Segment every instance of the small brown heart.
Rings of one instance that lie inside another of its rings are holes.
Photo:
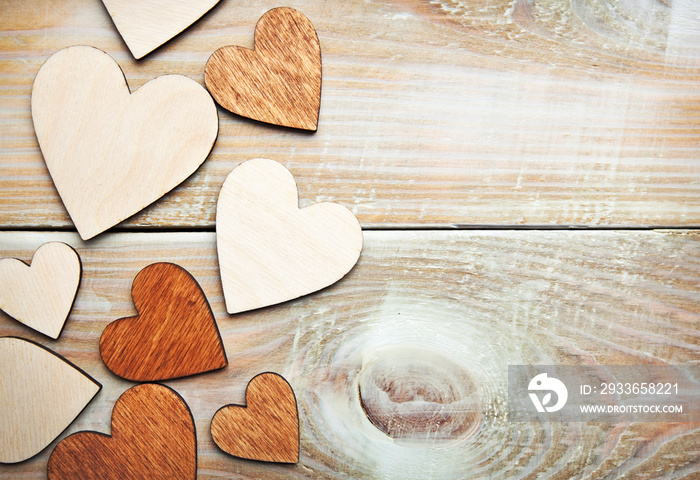
[[[264,373],[255,377],[249,382],[246,392],[246,406],[227,405],[219,409],[212,420],[211,433],[216,444],[225,452],[237,457],[268,462],[289,463],[297,463],[299,458],[299,424],[296,400],[292,388],[283,377],[274,373]]]
[[[205,69],[205,85],[217,102],[226,109],[236,114],[267,123],[312,131],[317,131],[321,91],[321,54],[319,40],[312,23],[301,13],[291,8],[283,7],[270,10],[261,17],[255,28],[255,50],[235,46],[225,46],[215,51],[208,60]]]
[[[139,315],[116,320],[106,327],[100,339],[100,353],[107,367],[118,376],[135,381],[155,381],[177,378],[222,368],[227,365],[225,350],[211,309],[203,292],[194,278],[184,268],[168,263],[156,263],[144,268],[135,278],[132,287],[132,296]]]
[[[106,480],[141,479],[175,479],[184,480],[196,478],[197,459],[196,454],[196,433],[192,414],[183,399],[173,390],[165,386],[156,384],[144,384],[133,387],[122,394],[115,404],[112,414],[111,436],[96,432],[79,432],[69,436],[58,444],[49,458],[47,471],[49,480],[84,479]]]
[[[139,59],[151,52],[182,32],[199,19],[216,5],[221,0],[102,0],[112,20],[134,58]]]

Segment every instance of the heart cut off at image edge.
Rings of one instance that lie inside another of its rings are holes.
[[[134,57],[139,59],[156,49],[182,32],[211,10],[221,0],[102,0],[115,26]]]
[[[167,479],[194,480],[197,475],[197,440],[193,416],[188,406],[179,394],[167,386],[149,383],[135,386],[123,393],[117,401],[112,412],[111,435],[97,432],[80,432],[72,434],[59,442],[49,457],[47,472],[49,480],[61,480],[77,478],[91,478],[103,480],[144,479]]]

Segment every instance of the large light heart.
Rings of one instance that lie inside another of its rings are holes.
[[[135,58],[139,59],[165,43],[188,27],[201,17],[217,4],[220,0],[102,0],[119,32]]]
[[[102,386],[60,357],[39,345],[23,339],[3,336],[0,340],[0,463],[14,463],[23,461],[37,454],[53,441],[78,415],[98,392]]]
[[[167,75],[156,78],[130,94],[122,71],[109,55],[93,47],[75,46],[61,50],[50,57],[40,69],[34,82],[31,101],[34,126],[47,167],[66,208],[83,239],[89,239],[129,217],[155,201],[189,177],[206,159],[213,146],[218,130],[218,116],[214,102],[206,90],[193,80],[179,75]]]
[[[48,242],[37,249],[29,266],[20,260],[12,258],[0,259],[0,309],[27,326],[54,339],[59,337],[74,302],[81,279],[82,269],[80,258],[76,251],[68,245],[60,242]]]
[[[216,219],[218,256],[226,305],[228,313],[237,313],[283,302],[317,291],[338,281],[356,264],[362,248],[362,230],[356,218],[347,208],[335,203],[318,203],[299,210],[296,184],[292,175],[284,166],[272,160],[254,159],[241,164],[231,172],[225,181],[218,199]]]

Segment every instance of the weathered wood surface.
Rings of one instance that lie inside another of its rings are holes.
[[[217,264],[214,232],[105,234],[84,244],[76,234],[41,232],[0,232],[0,253],[25,260],[44,241],[63,241],[75,247],[83,258],[84,278],[73,311],[58,342],[47,339],[3,315],[0,319],[0,334],[27,337],[55,350],[103,384],[103,389],[65,434],[87,429],[108,432],[114,402],[132,383],[112,375],[99,358],[98,344],[103,328],[114,319],[136,314],[130,292],[132,280],[141,269],[155,261],[170,261],[183,266],[197,279],[210,301],[230,360],[226,369],[166,383],[182,395],[192,410],[197,428],[199,478],[417,478],[591,478],[696,478],[699,470],[700,425],[687,423],[510,424],[506,419],[507,364],[692,364],[700,357],[700,233],[685,231],[612,232],[522,231],[397,232],[365,231],[365,248],[357,266],[342,281],[316,294],[258,311],[231,316],[226,313]],[[246,385],[255,374],[275,370],[290,381],[299,405],[301,451],[298,465],[272,465],[235,459],[217,450],[209,433],[210,420],[221,405],[243,404]],[[0,477],[18,479],[44,479],[50,447],[35,459],[18,465],[0,467]],[[448,412],[437,429],[430,417],[439,406]],[[407,400],[396,405],[391,399]]]
[[[0,338],[0,463],[13,464],[27,460],[38,454],[56,439],[77,417],[98,392],[102,386],[83,372],[50,350],[20,337],[7,336]]]
[[[139,59],[146,55],[186,29],[214,6],[220,0],[153,0],[146,2],[135,0],[102,0],[117,29],[135,58]]]
[[[301,197],[308,201],[333,200],[350,207],[364,226],[474,224],[700,225],[700,27],[698,2],[694,0],[609,2],[600,0],[484,1],[459,0],[413,1],[404,0],[321,2],[301,0],[286,3],[308,16],[318,31],[323,57],[323,89],[318,133],[307,134],[244,120],[220,109],[220,136],[208,161],[182,186],[127,222],[128,226],[186,225],[213,226],[216,196],[226,175],[240,162],[262,155],[284,163],[299,181]],[[280,5],[270,1],[221,2],[191,28],[139,62],[132,58],[100,1],[1,0],[0,14],[0,225],[52,227],[72,226],[48,175],[34,135],[29,107],[32,81],[42,63],[55,51],[74,44],[90,44],[104,50],[118,61],[133,89],[165,73],[181,73],[203,83],[204,66],[211,53],[223,45],[252,46],[255,23],[266,10]]]

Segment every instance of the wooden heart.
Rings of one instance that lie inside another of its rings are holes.
[[[50,57],[40,69],[33,84],[31,102],[34,127],[48,169],[64,204],[83,239],[89,239],[132,215],[155,201],[182,182],[202,164],[210,152],[218,131],[218,118],[215,105],[209,94],[195,81],[181,75],[165,75],[152,80],[131,95],[120,67],[105,53],[92,47],[74,46],[61,50]]]
[[[14,463],[26,460],[37,454],[47,446],[66,429],[100,390],[102,386],[74,365],[47,349],[30,341],[13,337],[1,337],[0,342],[0,463]]]
[[[299,210],[296,184],[292,175],[284,166],[271,160],[255,159],[241,164],[230,173],[223,185],[218,200],[216,218],[218,256],[227,311],[235,313],[275,304],[302,296],[330,285],[344,276],[357,263],[362,247],[362,230],[356,218],[347,208],[335,203],[318,203]]]
[[[165,43],[186,29],[216,5],[221,0],[102,0],[116,27],[133,56],[138,60]]]
[[[235,46],[225,46],[215,51],[208,60],[205,69],[205,85],[219,105],[236,114],[267,123],[314,131],[317,129],[321,91],[321,54],[319,40],[312,23],[301,13],[291,8],[283,7],[270,10],[261,17],[255,28],[255,50]]]
[[[187,271],[176,265],[168,263],[156,263],[146,267],[133,279],[132,296],[139,315],[116,320],[106,327],[100,339],[100,354],[107,367],[118,376],[134,381],[158,381],[188,376],[225,367],[227,360],[222,341],[212,311],[201,287]]]
[[[284,378],[274,373],[264,373],[255,377],[249,382],[246,392],[246,406],[227,405],[218,410],[212,420],[211,433],[215,443],[225,452],[237,457],[268,462],[289,463],[297,463],[299,458],[299,426],[297,406],[293,390]]]
[[[106,480],[141,479],[174,479],[183,480],[196,478],[197,459],[196,454],[196,433],[192,415],[185,401],[173,390],[165,386],[156,384],[142,384],[131,388],[122,394],[117,401],[112,412],[111,436],[96,432],[79,432],[69,436],[58,444],[49,457],[47,472],[49,480],[83,479]]]
[[[81,279],[82,269],[80,258],[77,252],[68,245],[58,242],[49,242],[36,249],[30,267],[19,259],[7,258],[0,260],[0,309],[23,324],[54,339],[59,337],[74,302]]]

